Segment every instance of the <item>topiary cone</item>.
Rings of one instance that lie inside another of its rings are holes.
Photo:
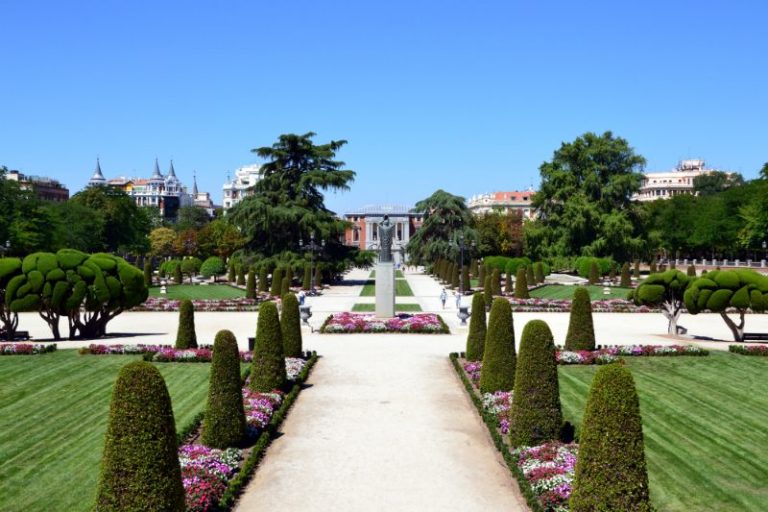
[[[203,424],[202,441],[206,446],[222,449],[237,446],[244,440],[246,433],[246,423],[241,385],[240,356],[236,339],[232,332],[227,330],[220,330],[215,337],[210,374],[207,406]]]
[[[238,286],[242,286],[246,285],[245,272],[244,266],[242,265],[241,265],[237,267],[237,278],[236,283]]]
[[[286,373],[281,328],[278,316],[277,308],[274,302],[263,302],[259,308],[255,341],[251,371],[250,387],[255,391],[266,392],[283,388],[287,380]]]
[[[258,285],[258,290],[260,293],[264,293],[268,292],[269,288],[268,281],[268,271],[267,266],[262,264],[259,270]]]
[[[512,294],[513,290],[513,281],[511,273],[511,271],[507,271],[506,273],[504,290],[505,294]]]
[[[540,320],[531,320],[524,328],[521,339],[520,348],[517,360],[514,387],[514,398],[510,412],[510,441],[513,446],[534,446],[557,438],[562,425],[562,417],[555,350],[552,334],[547,324]]]
[[[185,511],[185,492],[183,487],[178,455],[178,443],[170,396],[162,376],[155,366],[142,360],[126,364],[120,371],[113,389],[103,455],[95,509],[99,511]]]
[[[174,267],[174,281],[178,284],[182,284],[183,282],[183,275],[181,269],[181,265],[179,264]]]
[[[565,341],[565,349],[574,351],[579,350],[595,350],[595,338],[590,297],[587,289],[583,287],[577,287],[572,300],[569,321],[569,325]]]
[[[151,287],[152,285],[152,266],[150,262],[145,262],[144,265],[143,273],[144,277],[144,282],[146,287]]]
[[[599,281],[600,276],[600,272],[597,263],[593,260],[590,266],[590,271],[588,280],[589,284],[594,285]]]
[[[282,283],[282,269],[278,267],[273,270],[272,279],[270,291],[270,295],[274,296],[276,297],[280,295]]]
[[[485,310],[487,312],[490,308],[493,298],[493,292],[492,275],[486,275],[483,289]]]
[[[687,275],[690,277],[696,277],[696,269],[694,265],[689,265],[687,269]]]
[[[451,277],[451,285],[453,289],[458,290],[460,286],[460,272],[459,268],[457,264],[452,264]]]
[[[514,330],[511,306],[508,300],[501,298],[495,298],[491,308],[485,342],[480,382],[480,392],[510,391],[514,385],[516,361]]]
[[[236,276],[235,267],[233,263],[230,263],[229,267],[228,268],[228,274],[227,278],[228,282],[233,283],[236,281]]]
[[[631,287],[631,279],[630,274],[629,263],[625,262],[621,267],[621,271],[620,286],[623,287]]]
[[[302,283],[302,290],[309,291],[311,287],[311,264],[307,263],[304,267],[304,271]]]
[[[469,274],[469,270],[467,266],[462,266],[461,279],[462,280],[461,287],[465,293],[471,289],[471,284]]]
[[[526,279],[528,284],[532,285],[536,283],[536,281],[532,265],[530,265],[526,267]]]
[[[256,281],[254,268],[250,268],[247,276],[246,293],[246,298],[250,299],[254,299],[256,296]]]
[[[526,268],[523,266],[519,266],[516,273],[515,288],[514,297],[520,299],[529,299],[530,295],[528,289],[528,285],[526,273]]]
[[[283,303],[281,317],[280,321],[284,353],[284,357],[292,357],[294,358],[301,357],[303,348],[302,345],[302,336],[300,324],[299,303],[294,293],[286,293],[282,298]]]
[[[174,348],[181,349],[197,348],[196,334],[194,318],[194,306],[190,300],[186,299],[180,302],[179,311],[179,321],[176,340]]]
[[[575,512],[600,510],[643,511],[652,511],[649,498],[648,481],[639,403],[632,375],[626,367],[618,364],[611,364],[598,368],[592,381],[582,422],[573,491],[569,503],[570,510]]]
[[[482,293],[474,293],[473,296],[468,337],[467,338],[466,358],[470,361],[482,361],[484,353],[484,347],[487,330],[486,325],[485,301]]]
[[[290,281],[288,277],[287,276],[282,278],[280,296],[281,298],[285,297],[289,292],[290,294]]]
[[[498,268],[494,268],[491,276],[492,294],[495,296],[501,296],[501,276],[500,272]]]

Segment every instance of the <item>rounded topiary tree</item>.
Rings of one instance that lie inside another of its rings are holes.
[[[241,385],[240,356],[236,338],[230,330],[222,330],[217,333],[214,342],[207,405],[203,424],[202,441],[206,446],[223,449],[229,447],[237,446],[244,440],[246,433],[246,423]]]
[[[482,293],[474,293],[473,296],[469,330],[467,339],[466,358],[471,361],[482,361],[484,354],[484,347],[487,330],[486,325],[485,301]]]
[[[268,281],[268,269],[266,265],[262,264],[259,270],[258,285],[258,290],[260,293],[264,293],[268,292],[269,288]]]
[[[197,343],[194,318],[194,306],[190,300],[186,299],[180,302],[179,309],[179,321],[176,340],[174,348],[181,349],[197,348]]]
[[[691,281],[687,275],[677,270],[670,270],[665,272],[651,274],[634,289],[633,298],[636,304],[652,307],[658,307],[668,320],[668,334],[675,335],[679,334],[677,323],[684,308],[684,294]]]
[[[522,333],[519,353],[517,359],[514,387],[515,395],[510,412],[510,440],[513,446],[533,446],[558,437],[562,424],[562,414],[559,396],[559,387],[554,343],[551,331],[546,323],[540,320],[532,320],[526,324]]]
[[[302,356],[302,337],[300,323],[299,304],[295,294],[291,293],[286,293],[282,298],[282,310],[280,322],[283,342],[284,356],[296,358]]]
[[[202,264],[200,268],[200,272],[205,278],[209,278],[213,277],[215,283],[216,281],[216,277],[225,273],[226,268],[223,259],[217,256],[211,256],[205,260]]]
[[[572,493],[569,503],[570,510],[575,512],[600,510],[643,511],[652,510],[649,498],[648,480],[639,403],[632,375],[627,367],[617,364],[601,366],[596,372],[588,396],[579,439],[579,448]]]
[[[484,351],[480,382],[480,392],[510,391],[514,385],[516,360],[514,330],[511,306],[508,300],[501,298],[496,298],[493,302],[488,322],[487,334],[484,345]]]
[[[250,268],[247,275],[246,290],[246,298],[251,299],[255,299],[256,295],[256,278],[254,269]]]
[[[273,270],[272,279],[270,291],[270,295],[274,296],[276,297],[280,295],[283,275],[281,267],[278,267]]]
[[[565,341],[565,350],[595,350],[595,338],[591,304],[589,292],[585,287],[577,287],[572,300],[569,321],[569,325]]]
[[[162,376],[155,366],[142,360],[127,364],[121,369],[113,389],[95,510],[121,512],[130,510],[175,511],[183,512],[185,508],[185,495],[180,470],[176,429],[170,397]]]
[[[529,299],[530,295],[528,289],[528,285],[525,267],[521,265],[518,268],[516,273],[515,288],[514,297],[520,299]]]
[[[200,270],[202,266],[202,262],[199,258],[193,257],[183,259],[181,266],[182,273],[188,275],[191,284],[193,282],[193,278]]]
[[[144,263],[143,271],[144,283],[147,288],[152,286],[152,264],[148,261]]]
[[[631,280],[629,264],[630,263],[626,262],[622,265],[621,269],[620,286],[623,287],[631,287]]]
[[[593,285],[597,284],[600,278],[600,270],[596,261],[592,261],[590,265],[589,278],[588,277],[589,284]]]
[[[251,371],[250,387],[255,391],[267,392],[284,387],[286,380],[285,358],[284,353],[281,328],[277,308],[274,302],[265,302],[260,305],[258,315],[257,326]]]

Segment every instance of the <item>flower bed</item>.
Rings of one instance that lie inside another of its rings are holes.
[[[193,300],[192,302],[196,312],[227,312],[256,311],[258,308],[258,300],[245,298],[229,299]],[[172,312],[179,311],[180,300],[170,299],[155,297],[150,297],[142,305],[132,308],[131,311],[155,312]]]
[[[578,445],[574,443],[566,444],[559,442],[551,442],[533,447],[522,447],[512,451],[513,456],[517,457],[517,464],[545,511],[568,511],[568,501],[571,495],[578,449]]]
[[[106,355],[143,355],[146,360],[156,362],[211,362],[212,354],[211,348],[204,347],[195,349],[176,349],[170,346],[164,345],[146,345],[142,344],[132,345],[108,345],[92,344],[87,347],[79,348],[79,354]],[[242,362],[250,362],[253,354],[249,351],[240,351],[240,357]]]
[[[768,346],[762,345],[751,346],[743,345],[729,345],[729,351],[733,353],[750,356],[768,356]]]
[[[413,314],[399,314],[389,319],[378,318],[373,314],[343,312],[331,314],[320,328],[320,333],[410,333],[433,334],[446,334],[450,332],[440,315],[427,313]]]
[[[57,350],[57,344],[41,344],[19,343],[0,343],[0,356],[7,355],[33,355],[49,353]]]
[[[638,356],[706,356],[710,352],[699,347],[690,345],[672,345],[668,346],[656,345],[619,345],[592,351],[573,351],[557,350],[556,355],[558,364],[567,365],[571,364],[598,365],[607,364],[620,361],[621,356],[633,357]]]
[[[508,298],[514,312],[570,312],[572,300],[558,299],[542,299],[536,298],[526,299]],[[657,310],[643,305],[639,306],[630,301],[622,299],[609,299],[591,301],[592,311],[598,313],[647,313],[656,312]]]

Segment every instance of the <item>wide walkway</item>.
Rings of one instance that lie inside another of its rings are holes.
[[[283,435],[272,444],[265,459],[238,504],[237,511],[384,511],[421,511],[528,510],[516,484],[497,452],[447,358],[447,353],[456,348],[449,335],[319,335],[306,337],[306,345],[323,355],[309,380],[310,387],[303,391],[282,428]],[[423,308],[432,310],[440,290],[436,284],[407,276]],[[314,309],[325,313],[335,310],[340,303],[353,300],[351,286],[347,291],[337,290],[315,299]]]

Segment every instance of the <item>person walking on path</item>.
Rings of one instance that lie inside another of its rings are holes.
[[[445,305],[447,298],[447,293],[445,288],[443,288],[441,293],[440,296],[440,300],[442,304],[442,309],[445,309]]]
[[[460,308],[461,304],[461,295],[459,291],[457,290],[454,295],[455,297],[455,301],[457,311]]]
[[[299,305],[304,305],[305,299],[306,294],[305,293],[303,290],[301,290],[298,295]]]

